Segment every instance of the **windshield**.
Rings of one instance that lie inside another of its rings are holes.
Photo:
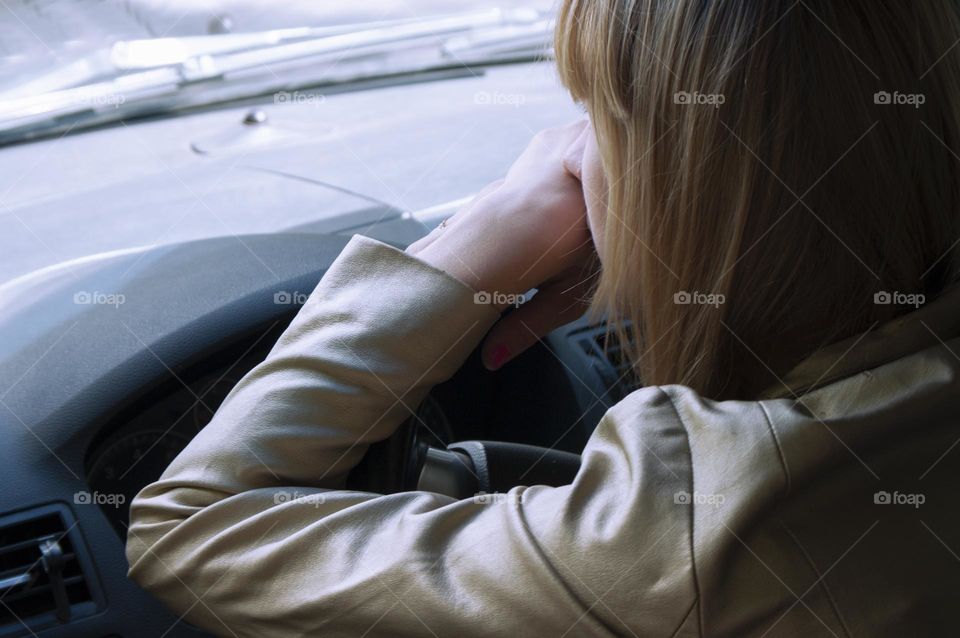
[[[5,0],[0,7],[0,143],[123,119],[298,89],[350,83],[377,77],[405,75],[445,68],[462,68],[492,63],[538,59],[550,52],[554,0],[496,2],[481,0],[370,0],[354,3],[242,0],[130,0],[123,2],[85,2],[74,0]]]

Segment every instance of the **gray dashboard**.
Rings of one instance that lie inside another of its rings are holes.
[[[290,229],[355,225],[355,215],[369,209],[415,212],[466,197],[503,175],[537,130],[583,117],[556,79],[552,64],[520,64],[416,76],[337,89],[324,89],[276,104],[272,97],[163,119],[144,120],[0,149],[0,217],[4,222],[0,240],[0,284],[49,265],[105,252],[219,236],[280,232]],[[251,110],[262,110],[268,121],[253,128],[242,123]]]
[[[110,528],[99,504],[91,500],[85,464],[87,453],[102,424],[162,383],[177,378],[183,369],[229,346],[229,341],[250,336],[288,322],[298,307],[283,300],[310,292],[345,243],[346,237],[305,234],[284,234],[208,239],[112,258],[78,280],[69,277],[0,326],[6,348],[14,341],[22,346],[0,360],[0,378],[5,381],[0,411],[3,445],[0,449],[0,512],[21,512],[54,503],[65,505],[82,539],[73,543],[87,550],[92,572],[86,574],[89,588],[103,592],[103,608],[72,625],[48,629],[49,635],[104,635],[117,629],[117,620],[136,610],[142,627],[170,627],[176,619],[125,579],[126,566],[121,536]],[[61,318],[31,338],[31,316]],[[104,303],[75,304],[76,290],[103,295]],[[117,275],[132,268],[140,272],[117,283]],[[188,635],[191,630],[184,626],[167,635]],[[257,252],[258,260],[249,259],[249,250]],[[121,303],[106,303],[108,294]]]
[[[552,77],[552,66],[536,64],[496,67],[463,77],[408,79],[407,83],[327,95],[321,104],[246,104],[125,125],[0,149],[0,179],[6,180],[5,231],[0,241],[0,441],[0,577],[11,572],[8,549],[61,530],[72,571],[68,575],[73,614],[68,623],[45,607],[25,620],[0,610],[0,637],[43,631],[44,636],[198,635],[127,579],[120,518],[107,516],[90,483],[91,475],[110,480],[101,449],[129,455],[132,462],[150,451],[121,429],[151,411],[178,410],[234,365],[241,374],[263,355],[352,235],[359,232],[402,247],[422,235],[457,202],[502,175],[536,130],[577,118],[577,111]],[[556,333],[521,362],[501,386],[517,389],[508,399],[545,419],[540,442],[577,450],[614,396],[615,380],[594,328],[576,323]],[[552,398],[540,406],[517,379],[533,376],[553,385]],[[250,128],[241,122],[250,109],[264,110],[268,124]],[[522,104],[497,104],[494,95],[524,95]],[[10,599],[16,610],[35,611],[34,602]],[[152,422],[174,425],[175,417],[160,413]],[[456,387],[446,390],[447,400],[463,400]],[[49,594],[49,583],[34,589]],[[463,415],[478,413],[466,405]]]

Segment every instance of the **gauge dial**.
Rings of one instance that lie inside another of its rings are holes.
[[[212,418],[215,411],[233,388],[241,379],[235,376],[223,376],[218,378],[204,379],[196,388],[197,394],[203,401],[196,401],[191,411],[194,430],[198,432],[206,426]]]
[[[117,505],[103,507],[105,515],[121,534],[125,537],[130,502],[142,487],[156,480],[172,461],[189,442],[189,438],[182,433],[157,429],[150,429],[131,432],[105,442],[95,453],[87,476],[90,489],[101,494],[122,495],[124,499],[116,499]]]

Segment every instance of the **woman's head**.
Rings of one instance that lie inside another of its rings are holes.
[[[914,308],[885,302],[877,293],[921,293],[930,301],[956,274],[953,246],[960,236],[960,61],[958,4],[952,0],[805,0],[565,0],[559,16],[556,47],[561,76],[575,98],[589,109],[597,144],[586,152],[599,154],[604,179],[589,174],[594,163],[585,158],[584,180],[587,193],[593,230],[603,266],[594,304],[615,318],[629,320],[639,337],[633,356],[645,384],[683,383],[713,397],[747,397],[817,347],[857,333]]]

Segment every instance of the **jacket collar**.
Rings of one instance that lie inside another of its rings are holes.
[[[839,380],[883,365],[934,346],[941,345],[960,335],[960,285],[950,288],[930,303],[864,334],[852,337],[818,350],[792,369],[784,378],[762,394],[760,399],[792,398],[796,397]],[[954,352],[954,356],[960,357],[960,352]]]

